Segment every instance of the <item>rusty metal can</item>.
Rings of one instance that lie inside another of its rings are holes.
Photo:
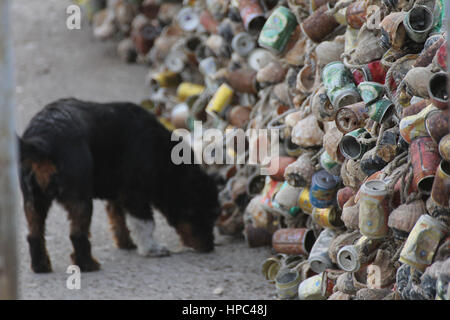
[[[297,25],[297,21],[295,15],[288,9],[286,7],[280,6],[273,12],[265,23],[263,29],[262,29],[258,39],[258,44],[262,47],[267,49],[277,54],[282,53],[288,44],[289,40]]]
[[[332,175],[336,176],[340,176],[341,164],[331,158],[331,157],[326,150],[321,154],[319,162],[322,167],[322,168]]]
[[[441,222],[428,215],[424,214],[419,218],[409,235],[401,252],[399,261],[412,266],[423,272],[427,266],[431,264],[433,257],[441,239],[443,238],[448,231],[446,226]]]
[[[272,202],[274,207],[279,209],[283,211],[291,216],[295,217],[301,209],[297,206],[298,202],[298,197],[300,193],[301,189],[292,186],[285,181],[280,189],[275,196],[273,202]]]
[[[369,3],[368,1],[357,1],[352,3],[347,7],[346,14],[346,19],[349,26],[356,29],[360,29],[365,22],[367,17],[366,16],[367,10]]]
[[[336,233],[333,230],[326,228],[320,234],[311,250],[311,252],[308,258],[308,261],[312,270],[317,273],[320,273],[333,266],[333,264],[328,254],[328,250],[332,241],[336,237]]]
[[[348,272],[354,272],[359,270],[361,266],[361,264],[359,260],[359,254],[357,250],[354,245],[347,245],[342,247],[339,251],[337,255],[337,262],[340,268]]]
[[[251,69],[238,69],[236,70],[229,70],[226,77],[228,83],[235,91],[240,92],[255,94],[257,93],[258,85],[256,80],[256,76],[257,72]]]
[[[338,109],[333,106],[330,101],[326,93],[326,89],[321,85],[314,93],[311,102],[311,107],[314,114],[318,120],[323,121],[334,121],[336,113]],[[308,77],[310,78],[311,73]],[[300,71],[299,74],[300,76]]]
[[[310,194],[309,189],[310,188],[303,188],[301,192],[300,193],[298,203],[301,210],[306,214],[312,214],[313,208],[313,207],[311,204],[309,194]]]
[[[371,149],[375,143],[373,142],[365,143],[367,142],[361,142],[358,138],[364,138],[366,139],[371,137],[370,133],[364,128],[360,128],[350,132],[343,136],[340,142],[339,147],[342,154],[345,158],[355,160],[360,158],[364,155],[366,151]]]
[[[327,95],[331,102],[334,107],[339,108],[356,103],[356,102],[360,101],[360,97],[356,87],[353,82],[352,75],[342,62],[338,61],[329,63],[325,66],[322,72],[322,76],[324,85],[327,91]]]
[[[311,184],[309,197],[312,205],[317,208],[327,208],[335,203],[336,200],[335,197],[337,191],[337,187],[338,181],[335,176],[330,174],[324,170],[320,170],[313,175]]]
[[[286,269],[279,272],[275,280],[276,290],[278,298],[282,300],[289,300],[297,298],[298,291],[298,287],[301,281],[301,275],[297,271],[293,270]]]
[[[367,153],[362,157],[360,161],[360,165],[361,171],[365,174],[369,176],[384,168],[388,163],[372,152],[376,150],[372,150],[371,152]]]
[[[355,195],[355,191],[351,188],[349,187],[345,187],[343,188],[338,190],[337,195],[337,203],[338,207],[342,210],[344,206],[344,205],[351,197]]]
[[[373,252],[379,247],[382,242],[381,240],[373,239],[366,236],[362,236],[353,244],[343,246],[339,251],[336,258],[338,266],[343,270],[349,272],[356,272],[364,266],[368,265],[374,257]]]
[[[385,93],[385,89],[384,85],[381,84],[376,82],[369,81],[366,81],[359,83],[357,88],[360,95],[363,101],[367,104],[371,104],[371,103],[376,101],[383,97]]]
[[[388,192],[386,183],[382,180],[371,180],[363,184],[360,191],[359,225],[360,233],[372,239],[384,238],[388,233],[388,220],[389,210],[387,198]]]
[[[340,217],[340,211],[336,210],[337,209],[333,206],[334,207],[322,208],[314,208],[312,213],[313,221],[322,227],[325,228],[335,229],[342,226],[344,224],[343,223]]]
[[[271,245],[272,235],[267,229],[259,227],[255,227],[251,224],[249,224],[245,227],[245,231],[244,233],[246,241],[249,247],[254,247],[269,246]]]
[[[333,290],[337,280],[329,278],[327,273],[325,270],[322,274],[322,281],[321,294],[327,298],[333,294]]]
[[[360,67],[355,68],[353,72],[353,79],[357,85],[364,81],[369,81],[376,82],[381,84],[385,84],[385,80],[387,72],[386,67],[382,64],[380,60],[376,60],[378,61],[373,61],[367,64]]]
[[[273,207],[272,202],[273,196],[278,192],[282,185],[282,183],[278,181],[273,180],[269,177],[266,177],[266,182],[262,192],[263,196],[261,200],[261,204],[269,208],[269,209]]]
[[[416,114],[415,114],[402,118],[399,125],[400,134],[406,142],[411,143],[415,139],[428,136],[428,134],[425,125],[425,121],[426,115],[432,111],[438,109],[431,104],[425,108]]]
[[[326,269],[322,274],[322,281],[321,294],[325,297],[330,297],[333,293],[335,285],[336,287],[337,278],[344,273],[344,272],[340,270],[336,270]]]
[[[280,257],[272,257],[267,259],[263,262],[263,263],[261,268],[263,276],[270,282],[268,283],[275,283],[275,279],[281,267],[281,262],[279,258]]]
[[[266,20],[264,14],[262,7],[260,5],[258,0],[239,0],[239,9],[242,20],[245,28],[249,33],[254,34],[258,33],[262,28]]]
[[[389,162],[393,160],[397,154],[398,147],[397,144],[398,135],[395,131],[391,130],[386,130],[383,134],[380,140],[378,147],[376,151],[376,156],[380,158],[382,160],[386,162]]]
[[[404,27],[409,38],[418,43],[422,43],[426,40],[434,25],[434,18],[433,13],[430,9],[425,6],[421,5],[415,5],[405,16],[403,22]]]
[[[346,134],[359,128],[363,127],[365,123],[369,116],[367,107],[364,101],[362,101],[350,105],[339,108],[335,116],[335,122],[337,127],[342,133]]]
[[[414,174],[413,183],[418,187],[416,188],[424,194],[429,195],[431,191],[435,173],[439,165],[440,159],[438,149],[438,145],[429,137],[421,137],[412,141],[410,147],[411,161],[413,169],[413,176]]]
[[[444,160],[449,161],[450,161],[450,133],[448,134],[442,138],[439,144],[439,153]]]
[[[394,111],[394,104],[388,99],[386,99],[382,98],[372,103],[367,106],[369,115],[371,119],[375,121],[380,123],[384,122],[390,118],[393,115]]]
[[[439,35],[435,35],[438,37],[436,41],[427,47],[427,45],[428,39],[425,43],[424,49],[414,63],[413,67],[426,67],[431,63],[437,52],[442,45],[444,43],[445,39]],[[434,37],[430,36],[429,39]]]
[[[322,275],[324,274],[319,274],[306,279],[302,282],[300,284],[298,288],[298,296],[299,300],[325,300],[326,298],[322,293],[322,282],[323,280]]]
[[[433,105],[441,109],[447,109],[449,104],[447,88],[448,78],[447,73],[443,72],[435,73],[429,80],[428,87],[428,92],[431,102],[432,100]]]
[[[427,132],[434,142],[439,143],[442,138],[449,133],[450,125],[449,117],[449,113],[441,110],[433,110],[425,116],[425,127]]]
[[[402,114],[402,119],[404,118],[418,113],[430,105],[430,101],[426,99],[425,99],[418,101],[403,109]]]
[[[405,12],[392,12],[383,19],[381,23],[381,42],[385,47],[389,48],[389,46],[397,50],[401,49],[405,43],[406,39],[406,31],[403,23],[404,17],[408,14]]]
[[[299,228],[295,229],[291,228],[278,229],[273,235],[272,240],[272,245],[274,250],[279,253],[298,255],[309,255],[312,248],[316,239],[315,238],[313,231],[305,228]]]
[[[334,30],[339,24],[336,20],[334,16],[327,14],[328,8],[327,4],[324,4],[318,9],[312,13],[309,17],[305,19],[301,25],[301,29],[304,34],[314,42],[320,42]]]
[[[445,41],[438,50],[436,54],[436,61],[439,66],[444,70],[447,70],[447,42]]]
[[[436,172],[431,192],[431,196],[434,201],[438,204],[443,207],[450,208],[450,162],[442,160]]]

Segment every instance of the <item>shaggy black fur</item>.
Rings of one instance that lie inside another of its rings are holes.
[[[175,165],[171,160],[171,150],[179,141],[171,141],[171,133],[150,113],[138,106],[130,103],[108,103],[102,104],[71,99],[62,99],[48,105],[33,118],[20,140],[20,183],[24,198],[24,206],[29,228],[28,238],[33,270],[37,272],[50,272],[51,267],[44,240],[45,219],[52,201],[56,200],[64,206],[69,213],[71,224],[70,237],[74,246],[73,261],[84,271],[98,270],[99,264],[92,258],[90,243],[88,239],[92,210],[92,200],[96,198],[108,200],[108,212],[117,245],[122,248],[134,248],[124,221],[124,212],[144,220],[153,219],[152,206],[160,210],[169,222],[178,232],[186,245],[205,252],[213,250],[213,227],[219,211],[216,184],[198,165]]]

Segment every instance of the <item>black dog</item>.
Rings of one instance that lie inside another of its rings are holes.
[[[110,103],[102,104],[69,99],[62,99],[48,105],[34,117],[20,139],[20,183],[24,198],[24,205],[29,231],[28,238],[32,268],[36,272],[51,272],[51,264],[45,245],[44,232],[47,213],[53,200],[57,200],[68,211],[71,224],[70,236],[74,249],[71,256],[73,263],[79,266],[82,271],[94,271],[99,269],[99,263],[91,256],[91,245],[88,239],[94,198],[107,200],[107,211],[116,244],[119,248],[130,249],[135,248],[126,224],[126,213],[140,255],[160,256],[169,254],[167,250],[152,240],[152,232],[154,227],[152,205],[160,210],[181,237],[184,244],[202,252],[214,250],[213,227],[219,212],[216,186],[212,177],[208,176],[199,165],[175,165],[171,160],[171,150],[179,142],[171,140],[171,134],[151,113],[136,105],[129,103]]]

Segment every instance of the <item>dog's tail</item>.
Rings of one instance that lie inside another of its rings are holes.
[[[27,159],[34,161],[41,161],[45,159],[49,159],[51,154],[50,146],[46,141],[38,137],[34,137],[29,139],[23,139],[16,135],[18,141],[19,151],[19,158],[21,162]]]

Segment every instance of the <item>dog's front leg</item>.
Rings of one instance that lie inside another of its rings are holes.
[[[111,228],[115,242],[118,248],[123,249],[136,249],[136,245],[135,245],[130,237],[130,233],[127,227],[126,223],[125,212],[122,206],[118,203],[110,200],[107,204],[106,209],[108,216],[110,222]]]
[[[142,211],[136,212],[136,207],[133,208],[128,208],[129,213],[127,216],[127,221],[131,232],[131,236],[134,240],[137,245],[138,249],[138,254],[148,257],[161,257],[170,255],[170,251],[166,247],[159,244],[156,241],[153,237],[153,233],[155,225],[153,218],[153,213],[150,207],[145,215]]]

